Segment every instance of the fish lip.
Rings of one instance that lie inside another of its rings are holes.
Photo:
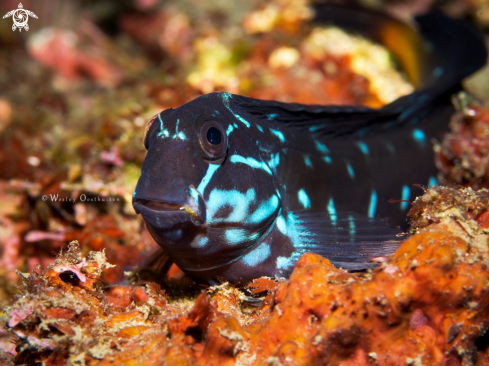
[[[153,211],[168,212],[181,212],[183,206],[175,203],[164,201],[151,200],[139,198],[135,198],[133,201],[133,205],[137,212],[139,213],[137,209],[136,210],[136,205],[141,205]]]
[[[176,217],[182,217],[182,221],[187,221],[188,217],[192,223],[197,226],[204,224],[204,221],[198,213],[192,210],[187,206],[168,201],[144,199],[142,198],[133,198],[133,207],[137,214],[142,214],[144,219],[144,213],[150,211],[156,214],[161,217],[173,217],[173,222]]]

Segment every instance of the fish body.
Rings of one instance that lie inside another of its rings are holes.
[[[415,198],[411,184],[434,184],[436,173],[430,139],[444,131],[452,111],[447,98],[458,86],[461,79],[483,65],[487,56],[480,36],[467,24],[438,15],[427,15],[418,20],[423,37],[422,41],[393,20],[373,21],[377,34],[382,35],[381,24],[393,24],[410,36],[412,47],[425,48],[404,60],[414,78],[418,78],[418,90],[382,108],[307,105],[260,100],[222,92],[207,94],[177,108],[163,111],[147,123],[144,141],[148,152],[133,197],[134,208],[146,221],[149,231],[171,260],[193,278],[212,284],[224,279],[234,283],[243,283],[260,276],[287,276],[302,253],[311,251],[329,258],[335,265],[352,270],[372,267],[371,259],[392,254],[399,244],[396,235],[405,224],[407,201]],[[451,57],[443,38],[448,38],[457,51]],[[338,7],[334,14],[347,15],[348,11]],[[388,203],[388,199],[403,199],[400,203]]]

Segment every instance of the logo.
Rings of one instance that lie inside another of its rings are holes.
[[[18,27],[19,33],[23,27],[27,32],[29,29],[29,27],[27,23],[28,21],[29,15],[35,18],[39,18],[34,13],[28,10],[23,9],[23,5],[19,2],[18,8],[9,12],[5,15],[4,14],[3,19],[12,16],[14,24],[13,23],[12,30],[15,31]]]

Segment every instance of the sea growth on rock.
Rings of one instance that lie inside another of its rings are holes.
[[[102,252],[91,252],[86,258],[81,256],[77,243],[71,243],[67,252],[63,252],[54,264],[42,271],[36,270],[29,275],[23,274],[23,286],[16,300],[5,312],[9,330],[16,336],[17,356],[2,356],[11,365],[33,365],[42,361],[44,365],[135,365],[367,365],[483,365],[489,362],[489,353],[485,346],[484,333],[489,326],[489,232],[488,191],[431,187],[415,201],[410,212],[413,233],[389,260],[370,273],[354,274],[335,268],[327,259],[307,252],[299,260],[289,280],[280,282],[265,278],[257,279],[245,289],[238,289],[226,284],[209,288],[196,297],[170,296],[158,284],[150,282],[104,287],[100,280],[101,271],[109,266]]]

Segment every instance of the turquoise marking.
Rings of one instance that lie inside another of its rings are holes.
[[[219,116],[220,112],[217,110],[215,110],[215,114],[216,112]]]
[[[281,200],[281,195],[279,191],[278,190],[277,188],[276,191],[277,195]]]
[[[355,235],[356,231],[356,226],[353,218],[350,214],[348,218],[349,220],[350,234],[353,235]]]
[[[294,263],[298,260],[301,254],[305,252],[306,249],[309,249],[318,245],[316,240],[314,239],[315,235],[308,230],[303,226],[304,222],[300,220],[292,212],[287,215],[287,235],[291,240],[295,249],[296,249],[290,258],[291,262]]]
[[[282,256],[278,256],[276,261],[276,265],[277,269],[284,269],[288,267],[292,264],[292,258]]]
[[[273,174],[269,167],[263,162],[260,162],[250,157],[248,158],[238,155],[235,155],[231,156],[230,161],[233,163],[242,163],[247,165],[255,169],[261,169],[271,175]]]
[[[168,130],[164,128],[164,124],[162,119],[161,118],[160,114],[158,114],[158,116],[160,123],[160,132],[158,132],[157,136],[160,137],[167,137],[169,136],[169,132]]]
[[[271,128],[269,128],[270,132],[276,136],[281,142],[284,142],[285,140],[285,138],[282,132],[279,131]]]
[[[236,190],[225,190],[213,189],[211,192],[207,201],[207,213],[208,221],[213,224],[223,222],[243,223],[248,214],[250,204],[255,201],[256,196],[254,188],[250,188],[246,193],[242,193]],[[227,218],[213,218],[219,213],[221,208],[229,205],[233,210]]]
[[[424,143],[426,139],[425,133],[420,129],[417,129],[413,130],[413,137],[417,142]]]
[[[235,123],[233,123],[234,127],[237,129],[238,129],[238,125]]]
[[[178,138],[182,140],[186,140],[186,136],[184,132],[182,131],[178,132],[179,122],[180,124],[180,119],[177,119],[175,134],[172,138],[174,139]]]
[[[304,161],[306,165],[307,166],[311,168],[313,168],[313,165],[311,161],[309,156],[308,155],[304,155],[304,157],[303,155]]]
[[[375,190],[373,190],[371,194],[370,202],[368,210],[368,217],[373,218],[375,215],[377,200],[377,195]]]
[[[276,223],[277,227],[279,230],[283,235],[287,235],[287,225],[285,219],[282,217],[284,216],[279,216],[277,219]]]
[[[332,160],[329,156],[325,156],[322,158],[326,163],[330,164],[332,161]]]
[[[242,229],[229,229],[225,231],[225,236],[226,242],[232,245],[238,244],[246,241],[250,241],[255,239],[258,238],[259,234],[257,233],[250,234],[248,230]]]
[[[355,174],[353,169],[350,164],[351,163],[347,163],[346,165],[349,176],[353,179],[355,178]]]
[[[235,117],[247,127],[249,128],[250,127],[250,123],[243,118],[239,115],[235,113],[233,113]]]
[[[241,122],[247,127],[249,128],[251,124],[242,117],[234,112],[231,108],[229,104],[229,101],[232,96],[230,93],[226,92],[222,92],[221,95],[223,101],[226,107],[235,117],[237,119]]]
[[[248,266],[253,267],[263,262],[271,255],[271,251],[270,246],[269,244],[262,244],[247,254],[242,258],[243,263]]]
[[[277,196],[273,195],[268,201],[262,203],[253,213],[247,221],[247,223],[258,223],[270,218],[277,209],[279,205],[279,200]]]
[[[406,185],[404,185],[402,189],[402,200],[408,200],[410,195],[410,188]],[[406,202],[401,202],[400,205],[400,207],[402,211],[406,210],[408,203]]]
[[[226,134],[228,137],[229,135],[234,129],[233,125],[231,124],[230,124],[227,129]]]
[[[206,187],[211,179],[216,170],[220,167],[220,165],[214,164],[209,164],[208,169],[205,175],[197,188],[197,189],[203,196]]]
[[[275,154],[271,154],[271,158],[269,162],[268,163],[269,168],[273,171],[276,171],[276,167],[280,164],[280,156],[278,152]]]
[[[136,189],[134,189],[132,196],[133,197],[137,196],[136,195]]]
[[[311,207],[310,199],[303,188],[298,191],[298,198],[300,202],[306,210],[307,209]]]
[[[261,132],[263,133],[264,132],[263,129],[260,125],[256,125],[257,129]]]
[[[438,184],[437,179],[436,177],[432,176],[429,178],[428,185],[429,186],[436,186]]]
[[[277,116],[279,115],[275,113],[271,113],[273,114],[268,114],[267,117],[268,120],[272,120]]]
[[[192,241],[191,246],[191,247],[196,248],[202,248],[206,246],[208,244],[209,240],[206,236],[200,235],[199,235]]]
[[[317,149],[322,153],[325,154],[329,154],[330,152],[326,145],[323,144],[318,141],[315,141]]]
[[[363,154],[367,155],[369,151],[368,146],[363,142],[358,142],[357,145],[359,147]]]
[[[327,208],[327,210],[331,218],[333,225],[336,225],[337,217],[336,209],[335,208],[333,199],[331,198],[328,203]]]
[[[197,190],[193,188],[188,189],[190,190],[190,194],[191,196],[194,200],[197,205],[198,203],[199,194]]]
[[[313,132],[318,130],[324,127],[326,125],[324,124],[316,124],[318,125],[314,125],[310,127],[309,126],[309,131]]]

